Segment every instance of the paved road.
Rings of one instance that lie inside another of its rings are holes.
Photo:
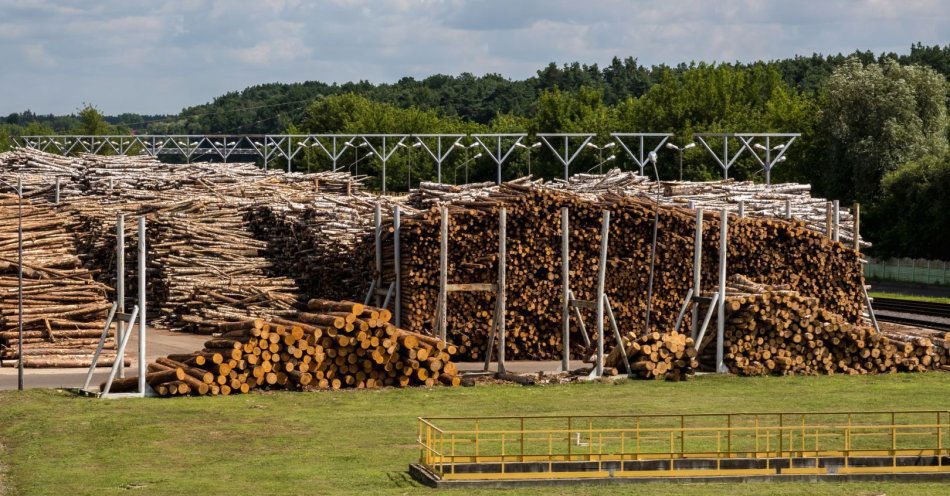
[[[147,361],[174,353],[189,353],[201,348],[209,336],[173,332],[163,329],[149,329],[146,344]],[[73,388],[81,386],[89,369],[38,369],[26,368],[24,381],[27,388]],[[0,390],[17,389],[17,371],[15,367],[3,367],[0,371]],[[127,355],[132,361],[132,371],[137,367],[137,350],[138,344],[137,335],[133,334],[127,347]],[[98,368],[94,375],[93,384],[98,384],[105,380],[109,372],[109,368]]]

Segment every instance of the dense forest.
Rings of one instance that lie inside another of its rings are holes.
[[[948,150],[948,77],[950,73],[950,46],[915,45],[906,54],[859,52],[827,56],[815,55],[766,62],[721,64],[697,63],[644,67],[633,58],[615,59],[609,65],[551,64],[525,80],[510,80],[496,74],[435,75],[421,80],[406,77],[392,84],[303,82],[265,84],[222,95],[209,103],[186,108],[176,115],[137,115],[102,116],[91,104],[68,116],[38,115],[28,111],[0,118],[0,150],[11,146],[13,137],[25,134],[187,133],[244,134],[293,132],[356,133],[596,132],[595,144],[607,144],[612,131],[672,132],[677,145],[689,142],[693,132],[797,132],[803,135],[788,151],[788,159],[773,171],[773,181],[810,182],[815,193],[846,202],[859,201],[865,206],[865,233],[875,245],[875,254],[950,259],[950,154]],[[434,177],[434,163],[416,148],[396,154],[387,164],[389,189],[402,189]],[[543,147],[516,153],[506,167],[506,178],[527,174],[560,177],[561,167]],[[494,164],[469,149],[453,154],[442,177],[453,181],[456,172],[473,180],[494,179]],[[697,146],[684,154],[684,179],[711,179],[722,175],[707,151]],[[616,149],[580,155],[571,172],[588,171],[613,153],[617,156],[609,165],[630,168],[631,162]],[[763,180],[761,166],[747,155],[730,168],[730,178]],[[675,153],[664,149],[660,155],[659,178],[674,179],[679,175]],[[309,150],[294,165],[300,168],[325,168],[329,162],[315,150]],[[370,158],[357,165],[361,173],[376,174],[379,162]]]

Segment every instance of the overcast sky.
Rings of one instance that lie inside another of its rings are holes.
[[[613,56],[638,58],[642,64],[773,59],[799,54],[851,52],[856,49],[907,52],[911,43],[950,44],[950,0],[795,1],[733,0],[636,1],[632,0],[329,0],[308,2],[289,0],[101,0],[85,2],[45,0],[0,0],[0,114],[29,109],[41,113],[69,113],[88,101],[105,112],[176,113],[184,106],[203,103],[225,92],[260,83],[314,80],[341,82],[364,79],[374,82],[392,82],[406,75],[421,78],[435,73],[494,72],[516,79],[526,78],[551,61],[608,64]]]

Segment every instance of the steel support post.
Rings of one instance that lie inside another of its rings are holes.
[[[698,207],[696,213],[696,223],[694,241],[693,280],[693,296],[701,296],[701,273],[703,240],[703,207]],[[694,305],[692,310],[691,327],[691,337],[695,340],[698,332],[699,314],[699,305]]]
[[[138,345],[139,350],[138,357],[138,383],[140,393],[144,398],[146,389],[146,328],[147,324],[146,309],[146,227],[145,215],[139,217],[138,228],[138,301],[138,311],[139,326]],[[116,358],[123,359],[121,356]]]
[[[744,217],[744,206],[745,208],[744,200],[740,200],[738,203],[738,215],[740,218]]]
[[[25,384],[24,376],[23,335],[24,330],[23,317],[23,242],[22,211],[23,193],[22,178],[18,177],[17,186],[18,204],[18,366],[18,370],[17,374],[18,380],[18,390],[24,390]]]
[[[727,209],[723,208],[720,213],[721,227],[719,249],[719,297],[717,303],[716,369],[720,373],[727,372],[724,362],[724,348],[725,312],[726,272],[728,237],[728,214]]]
[[[838,242],[840,239],[840,234],[839,230],[840,222],[840,205],[839,200],[833,200],[833,241]]]
[[[497,323],[499,335],[498,350],[498,372],[502,373],[506,372],[505,359],[506,335],[506,237],[507,211],[505,207],[501,207],[499,211],[499,230],[498,273],[497,290],[496,294],[498,310]]]
[[[561,238],[562,284],[562,352],[562,370],[566,372],[570,366],[570,318],[569,311],[570,275],[569,270],[570,266],[569,257],[569,209],[565,207],[560,208],[561,220]]]
[[[394,265],[395,280],[394,285],[395,300],[394,307],[394,318],[396,327],[401,327],[401,245],[400,247],[401,227],[400,209],[397,204],[393,209]]]
[[[598,271],[597,285],[595,299],[596,312],[597,342],[597,351],[596,376],[600,378],[603,374],[604,346],[604,308],[605,278],[610,216],[610,211],[606,209],[603,213],[601,235],[600,257]]]
[[[125,243],[124,222],[125,214],[118,212],[116,220],[116,301],[119,314],[125,314]],[[116,342],[121,342],[126,331],[125,320],[120,318],[117,323],[116,332]],[[119,359],[118,374],[120,378],[125,378],[125,373],[124,360]],[[134,323],[133,321],[130,325],[130,329]]]
[[[380,202],[376,202],[374,209],[374,239],[375,255],[376,285],[377,289],[382,289],[383,280],[382,279],[382,243],[381,239],[382,229],[382,214]],[[374,294],[375,306],[380,307],[380,295]]]
[[[439,329],[437,330],[439,339],[446,340],[447,328],[447,261],[448,239],[448,228],[449,216],[447,207],[442,206],[441,211],[440,233],[439,284],[439,296],[438,312]]]
[[[59,205],[61,198],[61,176],[56,177],[55,185],[54,204]]]

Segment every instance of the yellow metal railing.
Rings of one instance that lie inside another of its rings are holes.
[[[657,415],[462,417],[435,417],[419,418],[420,463],[444,479],[485,478],[523,478],[716,475],[733,474],[776,474],[776,460],[788,459],[781,469],[782,473],[826,473],[821,458],[836,457],[842,464],[837,473],[923,471],[950,471],[941,457],[949,455],[950,411],[896,411],[892,412],[756,413]],[[664,460],[664,470],[624,470],[624,464],[611,463],[610,470],[604,467],[605,462]],[[935,457],[934,466],[909,466],[900,465],[898,457]],[[890,464],[872,467],[855,464],[855,457],[891,457]],[[758,460],[752,468],[723,468],[723,463],[740,458]],[[553,465],[561,462],[591,462],[582,469],[571,470]],[[456,472],[456,467],[491,463],[492,469]],[[691,459],[715,460],[715,468],[696,469]],[[511,470],[513,463],[534,463],[531,473]]]

